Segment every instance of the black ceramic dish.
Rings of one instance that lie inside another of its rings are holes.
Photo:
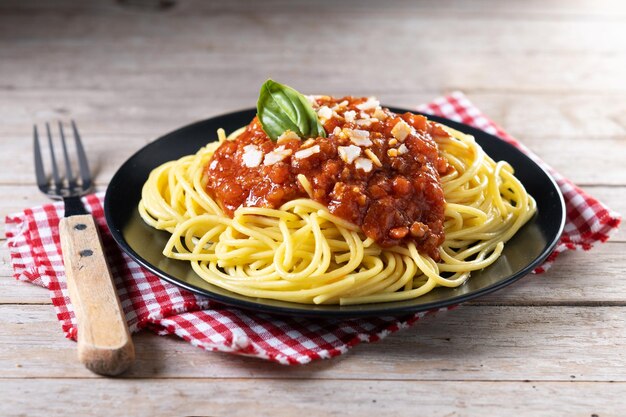
[[[187,262],[168,259],[161,254],[169,234],[149,227],[140,218],[137,209],[142,187],[152,169],[165,162],[193,153],[216,137],[216,130],[221,127],[230,132],[249,123],[256,113],[253,108],[220,116],[188,125],[164,136],[143,147],[122,165],[112,179],[106,193],[104,209],[107,223],[115,240],[130,257],[161,278],[173,284],[224,304],[262,312],[295,316],[342,317],[397,315],[440,308],[464,302],[494,291],[512,283],[527,274],[544,261],[554,248],[563,229],[565,218],[563,198],[553,179],[534,162],[514,147],[496,137],[474,128],[439,117],[429,116],[432,120],[440,122],[460,131],[473,135],[486,152],[495,160],[506,160],[514,167],[516,175],[537,202],[538,212],[505,246],[502,256],[492,265],[481,271],[474,272],[465,284],[457,288],[438,288],[416,299],[396,302],[348,306],[328,305],[308,305],[242,296],[209,284],[196,275]],[[391,109],[401,114],[407,110]]]

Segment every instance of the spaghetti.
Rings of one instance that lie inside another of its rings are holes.
[[[315,197],[315,185],[303,174],[295,175],[302,196],[280,203],[279,207],[240,206],[230,212],[218,198],[207,191],[207,170],[219,148],[242,137],[247,128],[238,129],[227,137],[221,128],[218,132],[218,141],[207,145],[196,153],[164,164],[153,170],[143,188],[139,211],[145,222],[156,229],[167,231],[172,234],[162,253],[167,257],[189,262],[197,275],[212,284],[242,295],[301,303],[328,304],[362,304],[414,299],[439,286],[457,287],[465,282],[472,272],[490,266],[501,255],[504,245],[536,212],[535,201],[526,191],[507,162],[492,160],[475,141],[473,137],[438,124],[445,133],[434,137],[438,152],[448,165],[441,176],[440,184],[445,200],[442,221],[445,238],[433,251],[421,250],[418,239],[406,234],[395,245],[365,235],[362,226],[334,213]]]

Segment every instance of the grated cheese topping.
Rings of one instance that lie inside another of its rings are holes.
[[[290,130],[286,130],[285,132],[280,135],[277,139],[277,143],[281,143],[287,140],[293,139],[297,139],[299,140],[300,138],[296,133]]]
[[[265,155],[263,162],[264,165],[269,166],[279,162],[283,160],[290,155],[291,155],[292,151],[291,149],[287,149],[286,150],[284,146],[280,146]]]
[[[353,145],[347,146],[339,146],[338,151],[339,155],[344,162],[348,163],[352,163],[355,159],[361,155],[361,147]]]
[[[370,133],[369,131],[357,129],[348,129],[344,128],[343,131],[350,139],[355,145],[368,147],[372,145],[370,138],[369,140]]]
[[[412,133],[412,128],[403,120],[402,120],[396,124],[391,131],[391,133],[398,141],[403,142],[405,142],[404,141],[408,135]]]
[[[298,159],[304,159],[309,157],[315,154],[320,152],[320,148],[319,145],[315,145],[309,148],[298,150],[294,155],[294,157]]]
[[[377,107],[374,112],[372,116],[381,121],[383,121],[387,118],[387,114],[383,111],[381,107]]]
[[[246,167],[251,168],[258,167],[263,159],[263,152],[255,145],[247,145],[243,148],[244,154],[242,155],[242,159]]]
[[[360,169],[367,173],[371,171],[373,167],[373,164],[371,160],[367,158],[360,157],[356,159],[354,164],[357,169]]]
[[[345,112],[344,113],[344,117],[346,122],[351,123],[355,121],[356,115],[356,111],[352,110],[350,110]]]
[[[380,106],[380,102],[374,97],[369,97],[366,101],[356,106],[358,109],[363,110],[369,110],[374,109]]]
[[[328,106],[324,105],[317,110],[317,113],[320,118],[322,123],[326,120],[328,120],[332,118],[333,114],[333,110],[331,110]]]

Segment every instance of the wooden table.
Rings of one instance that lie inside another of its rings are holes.
[[[0,2],[0,211],[3,215],[46,201],[34,185],[30,131],[34,122],[73,118],[78,120],[101,191],[120,164],[141,146],[168,131],[193,121],[254,104],[260,84],[269,76],[309,93],[375,95],[388,104],[409,107],[459,88],[485,112],[563,173],[616,210],[626,214],[626,8],[617,1],[601,0],[501,2],[497,0],[400,2],[270,1],[246,4],[179,0],[171,7],[148,9],[107,0],[88,2],[30,0]],[[92,375],[75,360],[75,344],[63,338],[46,290],[12,280],[6,244],[0,250],[0,416],[35,414],[54,416],[73,414],[134,415],[286,416],[295,415],[490,416],[501,415],[626,416],[626,228],[591,253],[566,253],[546,275],[530,276],[505,289],[393,335],[379,343],[359,346],[345,356],[300,367],[284,367],[259,360],[203,351],[177,339],[158,337],[146,331],[135,336],[138,362],[124,378],[108,379]]]

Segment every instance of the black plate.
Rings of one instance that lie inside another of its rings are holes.
[[[216,137],[216,130],[221,127],[230,132],[249,123],[256,111],[252,109],[227,114],[191,124],[168,134],[143,147],[122,165],[112,179],[106,193],[104,208],[107,223],[115,240],[130,257],[161,278],[173,284],[227,305],[263,312],[296,316],[342,317],[396,315],[444,307],[467,301],[491,292],[510,284],[530,272],[548,256],[554,248],[563,229],[565,218],[563,198],[553,179],[534,162],[514,147],[496,137],[469,126],[439,117],[428,117],[472,136],[494,160],[506,160],[514,167],[516,175],[537,202],[538,212],[505,246],[502,256],[493,264],[481,271],[474,272],[465,284],[457,288],[438,288],[416,299],[396,302],[348,306],[328,305],[309,305],[254,298],[236,294],[208,283],[197,276],[187,262],[168,259],[162,255],[162,250],[169,236],[167,232],[155,230],[144,223],[139,216],[137,208],[141,193],[141,189],[151,170],[165,162],[193,153]],[[391,109],[399,114],[407,110]]]

